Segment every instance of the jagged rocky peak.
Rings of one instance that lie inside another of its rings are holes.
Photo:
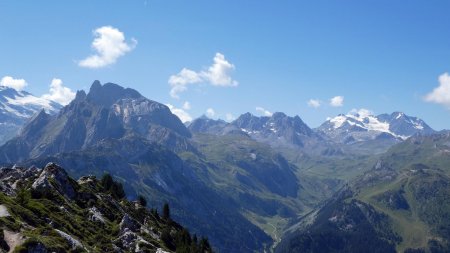
[[[381,121],[389,123],[389,130],[399,135],[405,136],[409,137],[416,134],[431,134],[435,132],[426,122],[419,118],[413,116],[409,116],[402,112],[395,112],[391,114],[381,114],[376,117]]]
[[[19,162],[30,158],[85,149],[96,145],[104,139],[119,139],[134,136],[163,145],[173,150],[185,150],[190,148],[187,138],[191,138],[191,134],[177,116],[173,114],[167,106],[144,97],[135,90],[128,88],[124,88],[116,84],[110,83],[101,85],[99,81],[95,81],[87,95],[82,91],[78,91],[75,99],[68,105],[64,107],[58,115],[46,115],[42,112],[26,124],[21,134],[5,145],[0,147],[0,163],[6,163]]]
[[[54,163],[48,163],[42,171],[39,176],[32,185],[32,189],[39,192],[45,192],[50,191],[53,189],[57,190],[60,194],[70,199],[74,198],[76,194],[75,187],[75,182],[69,179],[67,172],[58,165]]]
[[[27,168],[15,165],[11,168],[4,167],[0,169],[0,191],[1,191],[8,195],[17,195],[18,185],[23,185],[27,182],[32,183],[31,188],[37,192],[41,192],[56,191],[69,199],[73,199],[75,196],[75,192],[74,181],[70,179],[66,171],[58,165],[54,163],[48,163],[42,170],[34,166]]]
[[[308,126],[303,122],[299,116],[289,116],[282,112],[276,112],[269,116],[255,116],[250,113],[246,113],[242,115],[237,119],[231,123],[234,126],[256,140],[270,144],[271,146],[280,147],[298,148],[305,152],[317,154],[317,153],[321,153],[329,148],[327,142],[322,139],[324,138],[317,134]]]
[[[202,115],[202,116],[194,120],[188,124],[188,129],[193,133],[200,133],[219,134],[223,134],[225,129],[231,127],[231,125],[223,120],[219,119],[213,119],[209,118],[205,115]]]
[[[51,115],[47,113],[43,108],[42,110],[35,114],[30,118],[28,122],[34,122],[34,124],[39,124],[43,122],[47,122],[51,117]]]
[[[285,131],[292,131],[299,134],[303,134],[309,136],[314,134],[312,130],[304,123],[298,115],[291,117],[282,112],[276,112],[269,116],[263,116],[259,117],[255,116],[248,112],[242,115],[231,123],[246,132],[251,133],[255,133],[264,132],[277,134],[277,133],[281,134]]]
[[[273,122],[272,126],[278,127],[283,129],[292,128],[296,133],[300,133],[304,134],[309,135],[313,134],[312,130],[303,122],[301,118],[297,115],[293,117],[290,117],[285,114],[281,112],[277,112],[272,115],[272,116],[268,121],[270,125]]]
[[[45,110],[41,110],[40,112],[36,114],[22,127],[18,133],[18,136],[27,136],[27,143],[31,143],[35,140],[42,137],[41,135],[42,133],[41,129],[43,128],[50,123],[52,119],[52,115],[48,114]],[[14,144],[14,139],[12,139],[10,144],[8,143],[4,145],[10,145],[11,145],[11,149],[17,148],[17,144],[15,142]],[[11,160],[7,162],[13,162],[15,161]],[[4,155],[7,156],[9,155]]]
[[[77,101],[86,99],[87,94],[86,93],[84,90],[78,90],[77,92],[74,100],[78,100]]]
[[[114,104],[117,100],[127,98],[135,99],[143,97],[140,93],[133,89],[129,88],[125,88],[116,84],[112,83],[107,83],[103,85],[96,79],[91,86],[89,93],[87,94],[87,98],[90,102],[98,105],[102,105],[108,107]]]
[[[241,115],[235,120],[231,123],[234,125],[238,127],[238,128],[252,130],[260,130],[267,119],[269,117],[259,117],[255,116],[249,112],[248,112]]]

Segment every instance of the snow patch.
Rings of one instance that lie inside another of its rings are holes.
[[[26,95],[24,96],[16,96],[13,98],[5,97],[9,104],[14,105],[21,106],[25,106],[29,105],[36,106],[43,108],[49,111],[53,111],[55,110],[51,105],[51,101],[46,99],[37,97],[30,95]]]
[[[336,129],[340,127],[347,121],[347,117],[343,115],[341,115],[330,119],[329,121],[334,124],[334,128]]]
[[[345,115],[339,115],[333,118],[329,118],[329,122],[333,124],[334,129],[337,129],[341,127],[345,124],[352,126],[357,126],[368,131],[373,131],[383,133],[387,133],[392,135],[397,138],[406,139],[411,136],[398,135],[390,131],[390,124],[384,121],[380,121],[377,117],[373,115],[371,111],[364,109],[354,110]],[[419,130],[423,130],[423,125],[416,121],[410,121],[410,123],[414,125],[415,128]],[[403,113],[399,113],[396,117],[397,119],[405,115]]]
[[[412,122],[414,126],[414,128],[419,130],[423,130],[424,128],[422,124],[417,122]]]
[[[401,118],[404,114],[403,113],[399,113],[396,117],[396,119],[397,119]]]
[[[251,131],[247,129],[243,128],[241,128],[241,132],[242,131],[248,134],[258,134],[261,132],[257,131]]]

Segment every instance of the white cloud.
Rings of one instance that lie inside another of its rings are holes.
[[[334,107],[341,107],[343,106],[344,98],[343,96],[336,96],[330,99],[330,105]]]
[[[321,106],[321,101],[317,99],[311,99],[307,101],[307,105],[310,107],[317,108]]]
[[[225,118],[226,116],[226,121],[230,121],[229,122],[234,120],[235,119],[234,115],[233,115],[230,113],[226,113]]]
[[[63,86],[63,83],[61,79],[54,78],[51,83],[50,86],[49,93],[47,94],[42,95],[42,99],[43,98],[54,101],[63,105],[67,105],[68,104],[74,99],[76,94],[70,88]]]
[[[5,76],[1,79],[0,84],[2,86],[12,88],[19,91],[21,90],[28,85],[27,82],[23,79],[14,79],[13,77],[9,76]]]
[[[269,111],[261,107],[256,107],[255,110],[265,116],[272,116],[272,112]]]
[[[174,115],[176,115],[183,123],[187,122],[192,121],[192,118],[189,113],[184,110],[180,108],[177,108],[170,104],[166,104]]]
[[[374,115],[373,111],[372,111],[368,109],[363,108],[359,109],[352,109],[349,113],[349,114],[354,115],[358,115],[362,118],[365,118],[369,116],[373,116]]]
[[[236,69],[234,65],[226,60],[224,55],[217,52],[213,60],[215,62],[206,70],[198,72],[185,68],[182,69],[178,74],[170,76],[168,82],[171,86],[170,95],[174,98],[179,98],[179,93],[184,92],[189,84],[208,83],[214,86],[230,87],[234,87],[238,85],[237,81],[232,79],[229,73]]]
[[[216,114],[213,108],[208,108],[206,111],[206,115],[211,118],[215,116]]]
[[[96,37],[92,43],[91,47],[96,53],[79,62],[79,66],[83,67],[92,68],[99,68],[107,66],[115,63],[119,57],[120,57],[134,49],[137,44],[137,39],[132,38],[130,43],[126,43],[124,33],[116,28],[109,26],[105,26],[98,28],[93,31],[94,36]]]
[[[189,102],[187,101],[183,104],[182,108],[185,110],[190,110],[191,108],[191,106]]]
[[[229,73],[234,70],[235,66],[226,60],[223,54],[219,53],[216,53],[213,65],[208,68],[208,71],[201,72],[201,75],[213,85],[216,86],[229,86],[233,87],[238,85],[238,82],[232,79]]]
[[[425,101],[443,105],[449,109],[450,109],[450,76],[447,72],[439,76],[439,86],[433,89],[433,91],[426,95],[424,98]]]

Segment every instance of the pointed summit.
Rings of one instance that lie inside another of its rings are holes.
[[[93,83],[87,96],[87,100],[97,105],[101,105],[107,107],[111,106],[114,103],[119,99],[130,98],[135,99],[143,97],[140,93],[133,89],[123,87],[113,83],[107,83],[103,85],[97,80],[93,82]]]
[[[185,149],[189,146],[186,139],[190,137],[190,133],[177,116],[173,115],[167,106],[143,97],[140,93],[132,89],[122,87],[112,83],[101,85],[99,81],[94,81],[87,96],[83,91],[77,92],[77,97],[73,102],[63,108],[58,116],[52,116],[41,112],[28,123],[21,134],[11,141],[10,145],[0,147],[0,162],[16,162],[26,159],[89,148],[106,139],[120,140],[131,136],[160,144],[171,149]]]

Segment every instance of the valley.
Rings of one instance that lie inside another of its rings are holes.
[[[0,0],[0,253],[343,253],[450,253],[450,14],[450,1],[285,1],[157,1],[153,0],[127,1],[96,0],[92,1],[28,1]]]
[[[292,117],[277,112],[270,117],[257,117],[247,113],[230,123],[201,117],[185,125],[162,104],[147,99],[134,90],[110,83],[104,84],[95,81],[87,94],[80,90],[74,100],[57,114],[51,115],[43,111],[38,113],[26,124],[18,135],[0,147],[0,161],[7,166],[17,165],[43,167],[51,161],[64,167],[71,176],[78,177],[90,174],[98,176],[109,173],[123,184],[128,197],[135,198],[139,195],[145,196],[150,206],[161,206],[166,202],[170,203],[175,218],[197,235],[208,236],[215,250],[222,252],[252,252],[277,250],[286,246],[285,240],[304,228],[293,224],[306,219],[332,201],[341,201],[335,196],[351,185],[356,185],[351,200],[344,197],[345,203],[366,203],[370,211],[386,215],[392,220],[382,221],[392,225],[392,232],[403,239],[393,241],[400,253],[408,248],[427,248],[428,239],[436,238],[416,208],[415,198],[410,191],[405,190],[405,201],[409,203],[411,210],[391,210],[378,200],[379,196],[405,186],[411,176],[409,172],[390,172],[396,181],[359,186],[358,178],[369,177],[371,183],[384,173],[371,175],[373,168],[379,161],[401,170],[408,165],[400,158],[409,159],[414,151],[414,164],[421,162],[434,166],[447,164],[446,156],[441,153],[446,150],[445,142],[428,141],[436,136],[423,121],[396,113],[389,116],[379,115],[376,120],[386,120],[384,125],[402,126],[388,131],[366,128],[366,137],[349,143],[330,138],[330,133],[324,134],[324,127],[312,130],[298,116]],[[383,150],[374,154],[361,149],[354,153],[354,145],[371,145],[378,141],[377,136],[391,133],[394,141],[387,146],[384,138],[379,140]],[[444,145],[438,152],[432,150],[434,156],[439,155],[441,159],[427,159],[433,146]],[[404,141],[395,137],[407,134],[419,134]],[[330,128],[339,132],[346,123],[341,119],[340,124]],[[419,150],[410,151],[411,141]],[[362,116],[347,116],[350,121]],[[356,133],[361,134],[362,129],[355,129]],[[420,121],[423,127],[416,127]],[[329,120],[325,125],[337,120]]]

